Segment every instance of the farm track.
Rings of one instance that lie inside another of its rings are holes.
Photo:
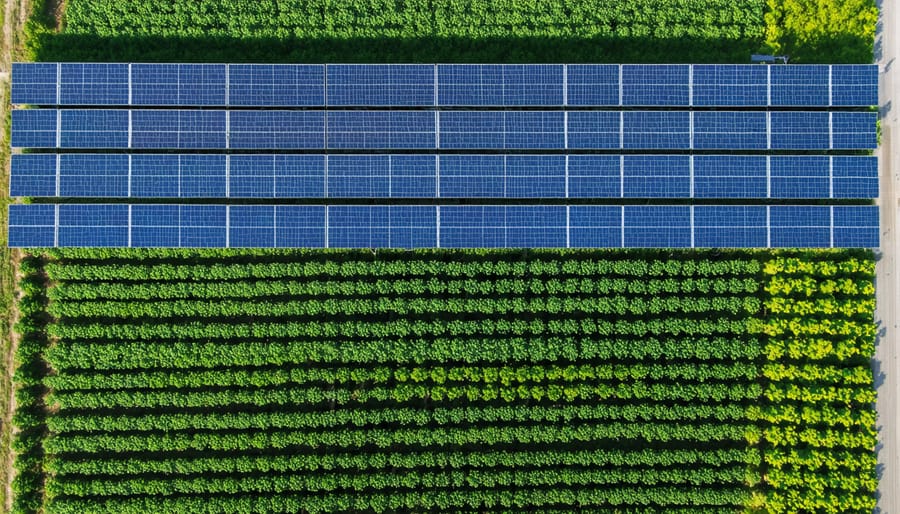
[[[881,242],[880,257],[876,266],[877,300],[876,319],[879,325],[879,338],[874,365],[878,390],[877,410],[880,437],[878,453],[880,484],[877,512],[884,514],[900,513],[900,440],[898,436],[898,402],[900,398],[900,360],[898,356],[898,338],[900,334],[898,319],[898,298],[900,294],[900,272],[897,259],[900,254],[900,243],[897,233],[900,185],[900,94],[900,63],[896,62],[900,54],[900,9],[892,2],[881,1],[879,6],[881,10],[881,22],[875,45],[880,44],[881,52],[875,57],[882,68],[880,90],[882,145],[878,152],[882,164],[879,203],[881,210]]]

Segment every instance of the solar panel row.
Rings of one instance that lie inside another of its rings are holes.
[[[63,110],[28,109],[12,111],[12,146],[17,148],[112,149],[243,149],[268,150],[329,149],[363,150],[440,149],[488,150],[525,149],[732,150],[870,150],[877,146],[876,112],[746,112],[724,111],[697,112],[681,111],[443,111],[274,111],[69,109]]]
[[[199,247],[426,248],[611,247],[878,247],[879,239],[877,206],[433,206],[273,206],[74,204],[22,204],[9,206],[9,246],[48,247],[108,246],[121,247]]]
[[[869,156],[664,155],[432,155],[391,154],[387,155],[195,154],[14,154],[11,160],[10,196],[41,197],[229,198],[689,198],[862,199],[878,197],[877,158]]]
[[[779,66],[737,65],[429,65],[423,64],[325,65],[57,63],[13,63],[12,104],[61,105],[236,106],[561,106],[877,106],[877,67],[872,65],[801,65]]]

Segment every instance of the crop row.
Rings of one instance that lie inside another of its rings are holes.
[[[758,282],[752,278],[640,279],[597,277],[533,279],[510,278],[488,279],[470,279],[406,278],[388,279],[376,278],[364,280],[355,279],[267,280],[210,282],[62,282],[48,292],[51,300],[152,300],[190,298],[214,299],[235,298],[295,297],[376,296],[396,295],[417,297],[479,294],[485,296],[556,295],[567,297],[586,297],[611,294],[640,296],[729,294],[736,295],[755,293],[759,288]]]
[[[754,275],[762,268],[757,260],[701,260],[697,259],[675,260],[581,260],[574,258],[547,260],[509,261],[494,258],[477,262],[417,258],[410,260],[380,260],[343,262],[320,259],[304,262],[241,262],[206,265],[180,264],[126,264],[61,262],[53,261],[46,263],[45,270],[53,281],[99,282],[106,281],[157,281],[196,280],[198,276],[207,281],[246,279],[307,279],[319,277],[341,277],[345,279],[371,277],[378,279],[389,277],[483,277],[492,280],[504,277],[539,277],[551,278],[561,275],[593,277],[631,277],[642,279],[649,277],[705,277]],[[129,260],[140,262],[138,257],[131,255]]]
[[[759,376],[759,367],[755,363],[743,361],[723,362],[704,361],[695,363],[633,363],[514,365],[488,366],[428,366],[416,367],[375,365],[364,367],[325,367],[293,366],[270,369],[246,368],[235,368],[224,370],[157,370],[128,373],[70,373],[46,377],[43,382],[55,391],[86,390],[105,390],[216,387],[242,386],[251,387],[292,384],[323,383],[334,384],[411,382],[416,383],[478,383],[508,386],[524,383],[627,380],[669,380],[686,381],[731,380],[745,381],[754,380]]]
[[[48,469],[58,476],[110,476],[148,474],[187,475],[217,473],[255,473],[346,470],[413,469],[511,468],[518,469],[564,466],[590,466],[639,467],[643,468],[664,467],[725,466],[738,464],[760,465],[761,453],[753,448],[730,448],[726,449],[681,450],[647,449],[630,451],[611,449],[504,451],[486,449],[457,451],[403,451],[300,454],[294,452],[278,455],[248,455],[231,453],[212,457],[185,458],[69,459],[52,459],[47,462]]]
[[[54,316],[64,318],[116,317],[125,320],[132,318],[219,318],[257,316],[276,317],[301,317],[377,315],[384,313],[408,316],[446,317],[460,314],[501,316],[510,314],[552,317],[568,314],[589,315],[661,315],[726,312],[734,315],[757,312],[761,306],[759,300],[753,297],[739,297],[727,296],[627,298],[623,296],[587,298],[568,297],[526,298],[521,296],[514,298],[406,298],[388,297],[366,298],[340,298],[272,301],[258,300],[169,300],[140,302],[128,301],[53,302],[47,312]]]
[[[325,363],[395,363],[399,364],[433,362],[497,363],[514,362],[540,363],[561,360],[571,361],[621,359],[657,360],[661,358],[678,359],[753,359],[760,355],[762,344],[754,338],[696,337],[620,339],[581,335],[565,337],[547,336],[539,338],[508,337],[504,338],[484,337],[422,339],[408,337],[401,339],[376,339],[349,343],[338,338],[319,341],[282,341],[251,342],[229,341],[227,345],[211,342],[135,342],[95,343],[77,340],[61,341],[46,350],[45,356],[56,370],[76,369],[107,370],[145,369],[194,369],[230,366],[304,365],[310,362]]]
[[[652,442],[688,441],[695,444],[742,440],[756,428],[750,423],[698,423],[694,424],[649,422],[637,423],[608,422],[598,425],[528,425],[482,426],[466,428],[442,427],[390,428],[332,428],[324,431],[268,430],[263,432],[256,430],[238,431],[222,433],[213,431],[131,434],[99,434],[52,436],[43,443],[47,453],[149,452],[195,451],[234,451],[252,449],[280,449],[292,447],[323,448],[389,448],[399,445],[413,445],[420,447],[455,445],[488,445],[501,444],[534,445],[593,442],[607,440],[623,441],[628,440]],[[834,434],[835,440],[848,447],[856,447],[855,434]],[[813,439],[818,434],[809,434]]]
[[[343,409],[307,412],[276,411],[250,412],[234,411],[208,414],[178,413],[158,413],[129,415],[73,414],[63,413],[48,420],[48,426],[56,435],[71,432],[174,431],[197,430],[240,430],[277,428],[314,429],[349,426],[355,427],[378,426],[447,426],[470,424],[480,425],[511,423],[557,423],[614,421],[671,422],[696,420],[701,421],[744,421],[743,408],[737,405],[670,405],[649,404],[627,405],[592,404],[588,405],[550,407],[544,406],[436,408],[432,410],[415,409],[410,407]]]
[[[553,335],[606,336],[617,334],[641,337],[663,335],[684,336],[730,334],[735,337],[756,333],[762,328],[758,320],[720,318],[698,319],[660,317],[633,320],[615,319],[520,319],[486,318],[482,320],[410,320],[404,319],[373,321],[332,321],[328,319],[312,322],[269,322],[243,323],[199,322],[142,324],[138,323],[96,323],[72,325],[55,324],[48,327],[48,333],[62,339],[102,339],[118,341],[140,339],[179,339],[220,340],[253,338],[260,339],[283,338],[356,338],[389,337],[400,339],[423,337],[490,335],[502,338],[519,336],[544,337]],[[852,331],[857,324],[835,322],[835,331]],[[819,330],[807,325],[810,330]]]
[[[57,479],[49,483],[47,492],[49,497],[64,495],[81,497],[146,495],[163,496],[179,494],[256,493],[261,495],[300,492],[311,494],[324,492],[345,491],[448,489],[459,490],[506,488],[520,488],[641,485],[649,486],[670,485],[710,486],[736,483],[742,480],[746,472],[744,464],[728,467],[644,470],[636,469],[582,469],[576,468],[521,470],[502,470],[430,471],[349,473],[317,472],[313,474],[276,473],[267,476],[207,477],[163,477],[159,479]]]
[[[722,512],[721,507],[740,507],[748,500],[749,494],[744,487],[691,488],[669,487],[585,487],[546,489],[524,488],[477,491],[456,490],[442,491],[423,490],[410,492],[368,492],[361,494],[334,494],[315,496],[304,493],[269,495],[248,494],[238,495],[233,494],[171,497],[142,496],[126,498],[94,499],[65,498],[50,502],[47,507],[47,514],[81,514],[86,513],[145,514],[149,512],[201,512],[209,514],[264,512],[303,512],[318,513],[356,511],[394,512],[407,509],[448,511],[457,508],[477,509],[510,508],[520,511],[524,508],[572,506],[573,508],[634,506],[646,509],[652,505],[665,507],[672,506],[691,506],[691,512],[704,506],[719,506],[719,510],[704,509],[700,512]],[[609,512],[620,512],[618,508]]]
[[[48,400],[63,409],[138,408],[176,407],[181,408],[220,407],[235,405],[254,405],[258,406],[332,403],[337,405],[360,404],[368,401],[393,402],[407,402],[416,400],[449,401],[460,399],[471,401],[485,401],[502,400],[508,402],[527,400],[573,401],[577,399],[596,401],[613,400],[722,402],[727,401],[737,402],[758,398],[763,388],[757,383],[697,383],[677,384],[636,381],[614,384],[587,382],[559,385],[520,385],[515,387],[466,385],[455,386],[449,385],[398,384],[394,386],[354,386],[339,388],[331,386],[279,386],[253,389],[245,388],[214,390],[189,390],[176,393],[166,390],[140,390],[85,392],[53,392]]]

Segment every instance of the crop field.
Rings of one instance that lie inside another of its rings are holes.
[[[33,370],[46,358],[49,416],[20,411],[20,422],[46,423],[47,436],[30,469],[46,468],[46,513],[430,511],[512,509],[655,509],[689,512],[726,512],[765,504],[770,511],[871,512],[875,486],[873,387],[868,361],[874,350],[872,259],[868,253],[833,252],[801,254],[622,252],[238,252],[58,250],[27,262],[23,306],[33,307],[22,327],[35,348]],[[42,333],[51,336],[51,346],[41,351]]]

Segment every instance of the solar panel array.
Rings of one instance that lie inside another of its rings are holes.
[[[91,203],[11,205],[9,246],[413,248],[424,247],[877,247],[878,217],[875,206],[763,205],[768,200],[872,199],[878,196],[878,161],[865,153],[877,146],[877,114],[866,108],[877,103],[877,67],[850,65],[782,66],[704,65],[320,65],[15,63],[13,68],[12,103],[24,107],[13,110],[11,145],[28,151],[13,155],[10,188],[12,196],[85,199]],[[97,203],[105,199],[318,199],[321,205],[255,205],[140,203]],[[428,199],[431,205],[334,205],[330,199]],[[756,205],[688,205],[694,199],[743,199]],[[610,205],[612,199],[683,201],[667,205]],[[544,205],[486,205],[512,199],[531,199]],[[440,199],[463,200],[463,205],[443,205]],[[578,198],[578,205],[548,205]]]
[[[658,106],[683,107],[829,107],[877,105],[877,65],[801,65],[779,66],[737,65],[615,65],[391,64],[369,65],[340,64],[318,65],[292,64],[154,64],[94,63],[13,63],[12,103],[52,106],[88,105],[92,106],[347,107],[427,107],[554,106],[625,107]]]
[[[512,199],[531,198],[625,198],[870,199],[878,196],[877,158],[869,156],[779,155],[675,155],[429,154],[177,154],[33,153],[12,155],[10,195],[23,197],[226,198],[482,198]]]
[[[13,148],[79,149],[282,150],[663,150],[873,150],[877,145],[876,112],[844,112],[640,111],[346,111],[268,110],[264,111],[188,110],[29,109],[12,111]]]
[[[577,205],[473,206],[245,205],[75,204],[23,204],[9,206],[10,246],[212,247],[415,248],[500,248],[533,247],[591,248],[671,247],[678,248],[731,247],[823,247],[862,246],[878,237],[878,211],[876,206],[795,206]]]

